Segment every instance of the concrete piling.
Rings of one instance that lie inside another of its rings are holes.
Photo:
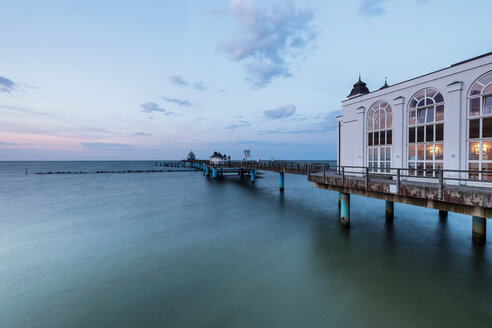
[[[473,219],[472,228],[472,238],[474,242],[479,243],[484,243],[486,239],[486,220],[485,218],[473,216],[472,221]]]
[[[256,177],[256,170],[251,170],[251,183],[255,183]]]
[[[440,219],[446,219],[448,215],[448,211],[440,210],[439,211],[439,215]]]
[[[282,192],[284,191],[284,174],[282,171],[279,175],[280,181],[279,180],[280,184],[279,190]]]
[[[340,212],[341,222],[342,226],[349,227],[350,225],[350,194],[348,193],[342,193],[344,192],[340,193],[340,200],[341,208]]]
[[[214,179],[217,178],[218,175],[217,168],[214,167],[213,169],[212,176]]]
[[[395,202],[386,200],[385,205],[385,214],[386,220],[393,220],[394,218],[394,203]]]

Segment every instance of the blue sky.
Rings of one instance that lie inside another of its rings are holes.
[[[239,158],[242,149],[251,148],[253,157],[288,159],[334,159],[336,155],[336,116],[360,73],[371,90],[379,88],[387,75],[390,85],[443,67],[491,51],[490,23],[491,1],[382,0],[326,1],[250,1],[244,0],[182,1],[11,1],[1,0],[0,9],[0,160],[181,159],[191,149],[202,159],[217,150]]]

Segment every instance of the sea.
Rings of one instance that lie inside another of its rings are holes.
[[[469,216],[451,213],[444,219],[434,210],[395,203],[395,221],[386,223],[384,201],[355,196],[351,196],[351,226],[349,230],[339,225],[338,193],[314,188],[303,176],[285,174],[285,193],[279,193],[279,178],[277,173],[264,173],[252,185],[247,177],[227,176],[213,180],[199,171],[100,174],[93,172],[168,169],[156,166],[156,161],[94,162],[0,162],[0,328],[47,327],[401,327],[492,327],[492,239],[482,246],[472,243],[472,222]],[[78,172],[78,174],[36,174],[36,172],[62,172]],[[491,223],[486,234],[492,238]]]

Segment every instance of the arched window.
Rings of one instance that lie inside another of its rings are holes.
[[[477,80],[472,86],[469,93],[468,100],[468,169],[480,171],[492,171],[492,72],[488,72]],[[469,178],[476,179],[492,180],[492,174],[486,174],[470,173]]]
[[[444,99],[441,93],[432,88],[427,88],[415,94],[411,99],[409,104],[408,115],[408,166],[410,175],[417,175],[436,176],[435,170],[443,168],[443,158],[444,146],[443,142],[444,136]]]
[[[390,173],[392,136],[392,110],[389,104],[383,101],[378,101],[371,106],[367,114],[368,138],[368,165],[371,172]]]

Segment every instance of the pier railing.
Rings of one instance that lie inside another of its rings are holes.
[[[378,185],[389,184],[392,193],[400,194],[402,189],[402,184],[410,184],[420,186],[429,186],[433,189],[437,189],[437,199],[442,200],[444,196],[444,188],[447,186],[463,186],[478,187],[492,192],[492,171],[462,170],[440,169],[434,169],[428,168],[424,169],[406,168],[381,168],[354,166],[337,166],[321,164],[310,164],[308,167],[308,180],[323,184],[329,184],[342,187],[349,186],[348,180],[356,180],[356,184],[359,189],[374,190],[378,190]]]
[[[334,164],[292,161],[224,161],[220,163],[212,163],[207,161],[208,166],[219,168],[240,168],[250,170],[259,170],[290,173],[315,177],[332,176],[334,175],[340,177],[343,182],[346,177],[355,177],[364,178],[368,182],[372,180],[393,180],[398,186],[403,181],[409,181],[442,185],[466,185],[492,188],[492,171],[464,170],[460,170],[433,168],[405,168],[383,167],[345,166],[338,166]]]
[[[290,173],[294,174],[307,175],[309,165],[315,164],[315,163],[292,161],[224,161],[216,164],[208,163],[210,166],[218,168],[240,168],[250,170],[262,170],[269,171]]]

